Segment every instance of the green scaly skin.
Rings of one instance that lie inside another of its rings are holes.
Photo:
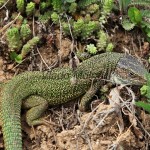
[[[39,118],[42,112],[47,108],[47,104],[54,105],[61,104],[79,97],[85,94],[82,99],[80,104],[80,108],[85,111],[86,105],[89,100],[101,84],[100,79],[110,79],[110,73],[114,71],[116,67],[118,62],[121,58],[125,56],[124,54],[114,53],[106,53],[104,54],[98,55],[86,60],[75,69],[74,71],[68,67],[60,69],[55,69],[50,72],[26,72],[16,76],[5,85],[2,91],[1,113],[2,123],[2,127],[4,139],[5,149],[8,150],[22,150],[22,145],[21,124],[20,117],[22,101],[26,99],[25,104],[27,108],[33,107],[33,109],[30,109],[27,114],[27,122],[31,125],[35,125],[41,123]],[[43,102],[43,106],[40,102],[40,98],[33,97],[37,96],[42,98],[41,103]],[[37,102],[39,104],[37,107]]]

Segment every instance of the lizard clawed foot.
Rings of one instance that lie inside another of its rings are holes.
[[[31,96],[27,99],[24,101],[23,106],[28,109],[29,109],[26,114],[26,120],[28,124],[28,125],[32,126],[42,124],[48,124],[43,120],[45,119],[41,118],[42,115],[48,107],[48,102],[43,98],[39,96],[33,96],[35,95]]]

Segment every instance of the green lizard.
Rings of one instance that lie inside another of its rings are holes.
[[[104,80],[110,80],[116,83],[131,84],[140,85],[146,82],[145,76],[146,70],[142,64],[135,58],[129,55],[122,54],[118,53],[105,53],[100,55],[94,56],[78,65],[78,67],[74,70],[68,67],[64,68],[56,68],[49,72],[41,72],[37,71],[33,72],[26,72],[16,76],[11,80],[3,86],[1,94],[2,96],[1,106],[1,110],[2,128],[4,138],[5,150],[22,150],[21,120],[20,122],[21,105],[22,104],[29,109],[26,115],[26,120],[29,125],[36,125],[42,123],[41,114],[47,109],[48,105],[54,105],[61,104],[66,102],[77,98],[84,95],[81,100],[80,105],[80,110],[85,110],[87,104],[91,98],[93,96]],[[74,80],[74,82],[71,81]]]

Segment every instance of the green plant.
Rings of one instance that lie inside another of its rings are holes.
[[[91,54],[96,54],[97,53],[97,49],[94,44],[89,44],[88,46],[87,44],[86,50]]]
[[[20,63],[22,63],[22,60],[31,50],[39,41],[40,40],[39,37],[35,36],[37,37],[34,37],[25,44],[22,49],[20,54],[18,54],[14,51],[10,53],[10,58],[13,60],[15,60],[15,62]]]
[[[146,75],[147,81],[147,85],[143,85],[140,90],[141,95],[145,95],[147,98],[147,102],[140,101],[136,102],[135,103],[136,106],[141,107],[145,110],[150,113],[150,74],[148,74]]]
[[[65,22],[63,22],[62,25],[63,31],[66,35],[70,35],[70,33],[69,24]]]
[[[96,45],[98,49],[98,51],[105,51],[109,52],[113,51],[114,45],[110,42],[108,34],[105,32],[103,31],[105,30],[100,30],[97,35],[98,39],[97,41],[97,45]]]
[[[98,1],[96,0],[80,0],[78,4],[80,6],[78,7],[84,8]]]
[[[133,29],[135,26],[134,22],[133,24],[129,19],[123,19],[122,22],[122,26],[125,30],[129,31]]]
[[[106,48],[106,52],[112,52],[114,47],[113,43],[108,43],[107,47]]]
[[[46,2],[41,2],[40,5],[40,11],[43,12],[45,11],[47,7],[48,7]]]
[[[146,95],[147,93],[148,86],[147,85],[143,85],[140,89],[141,96],[142,95]]]
[[[140,101],[136,102],[135,101],[136,106],[141,107],[145,110],[150,113],[150,103],[147,103]]]
[[[76,1],[77,0],[64,0],[64,3],[72,3]]]
[[[18,63],[22,63],[22,58],[20,54],[19,55],[14,51],[13,50],[10,54],[11,61],[12,60],[13,60]]]
[[[135,7],[130,7],[128,10],[128,18],[130,19],[123,19],[122,24],[122,25],[124,28],[125,29],[129,30],[134,29],[132,28],[136,25],[139,26],[141,24],[142,20],[142,15],[140,11],[141,10],[139,10]]]
[[[73,35],[76,37],[80,36],[81,33],[83,29],[84,25],[84,20],[83,19],[79,19],[73,23]]]
[[[105,24],[107,21],[107,17],[110,13],[113,7],[113,2],[115,1],[111,0],[103,0],[102,6],[101,17],[100,16],[99,20],[102,28],[104,23]]]
[[[26,3],[26,15],[30,17],[31,16],[35,13],[38,18],[39,19],[37,20],[46,25],[52,21],[55,25],[60,25],[59,20],[60,20],[62,27],[63,31],[66,35],[70,36],[71,32],[75,38],[80,38],[83,40],[87,39],[92,37],[90,36],[101,28],[100,24],[102,24],[106,23],[107,19],[107,14],[108,16],[112,8],[113,2],[113,0],[105,0],[101,1],[93,0],[82,0],[78,1],[74,0],[63,0],[65,1],[59,0],[46,0],[44,1],[40,1],[39,3],[28,1]],[[23,11],[23,5],[21,0],[18,0],[18,7],[20,1],[20,6],[17,10]],[[65,13],[73,16],[69,17],[67,18],[65,14]],[[39,7],[40,9],[38,10],[35,9]],[[95,17],[96,16],[97,19],[94,19]],[[80,12],[84,12],[83,14]],[[86,12],[89,11],[89,13]],[[35,6],[36,3],[36,8]],[[94,14],[95,16],[93,17]],[[68,18],[69,18],[69,22],[68,19]]]
[[[102,30],[101,29],[98,33],[98,38],[97,45],[98,51],[104,50],[106,48],[107,44],[107,40],[108,38],[106,33]]]
[[[38,20],[42,23],[47,24],[51,18],[51,16],[52,12],[50,11],[46,11],[43,15],[39,15]]]
[[[139,10],[135,7],[130,7],[128,10],[128,16],[132,23],[136,24],[140,24],[142,20],[142,15],[140,11],[141,10]]]
[[[99,10],[99,5],[97,4],[93,4],[89,5],[89,7],[87,9],[87,13],[88,13],[92,14]]]
[[[131,0],[118,0],[119,8],[120,12],[123,12],[121,13],[126,12],[127,12],[128,5],[130,4]]]
[[[52,4],[54,11],[60,12],[62,8],[62,0],[52,0]]]
[[[1,6],[7,1],[4,0],[0,0],[0,6]]]
[[[70,4],[69,9],[69,13],[73,13],[72,14],[76,12],[77,8],[77,3],[74,2]]]
[[[35,10],[35,3],[31,2],[27,4],[26,8],[26,12],[27,16],[32,16],[34,14]]]
[[[111,10],[112,10],[113,4],[114,1],[112,0],[103,0],[102,5],[102,15],[106,16],[110,14]]]
[[[16,0],[17,8],[19,12],[23,13],[25,8],[25,1],[23,0]]]
[[[59,22],[59,15],[55,12],[54,11],[51,15],[51,20],[52,18],[53,23],[58,24]]]
[[[86,22],[82,19],[78,19],[77,21],[72,20],[70,21],[70,25],[72,29],[73,35],[75,38],[80,37],[83,39],[85,39],[91,36],[94,31],[98,30],[99,26],[99,25],[97,21],[90,21]],[[66,35],[70,35],[70,33],[69,24],[65,22],[62,23],[63,28],[63,32],[64,31]]]
[[[16,34],[14,29],[14,35],[8,31],[7,40],[9,43],[9,47],[12,51],[11,56],[17,63],[21,62],[23,57],[25,57],[30,50],[29,46],[33,47],[32,46],[32,42],[37,43],[29,40],[31,36],[31,30],[29,25],[27,21],[25,21],[25,17],[28,19],[35,14],[35,20],[40,22],[46,29],[48,24],[53,22],[57,26],[62,25],[63,32],[66,35],[73,36],[78,42],[78,39],[84,41],[87,39],[95,39],[94,45],[89,44],[89,40],[86,44],[88,44],[86,53],[94,54],[97,52],[97,48],[93,46],[102,44],[103,48],[102,49],[106,48],[106,51],[112,51],[113,46],[112,43],[108,42],[108,37],[103,39],[99,37],[97,39],[97,32],[101,30],[105,33],[102,28],[104,23],[106,23],[108,17],[112,8],[113,4],[113,0],[85,0],[48,0],[34,1],[16,0],[17,10],[22,13],[22,17],[21,22],[15,22],[14,26],[18,26]],[[16,15],[12,18],[15,19]],[[23,46],[24,42],[26,44]],[[98,40],[96,44],[95,42]]]
[[[26,43],[23,47],[21,51],[21,54],[20,54],[23,59],[31,50],[35,45],[39,42],[40,38],[36,36],[37,37],[34,37]]]
[[[21,25],[20,34],[23,40],[24,41],[28,40],[31,35],[31,30],[29,24],[27,24],[27,20],[24,20],[23,24]]]
[[[127,14],[123,15],[122,24],[123,28],[126,30],[130,30],[134,28],[136,26],[141,28],[143,32],[147,35],[147,40],[150,41],[150,27],[149,22],[150,24],[150,10],[146,7],[150,5],[150,1],[149,0],[145,0],[143,1],[139,0],[137,1],[129,1],[125,4],[129,7],[127,11]],[[127,6],[124,7],[127,9]]]
[[[20,49],[22,45],[21,37],[20,36],[19,29],[15,27],[11,27],[13,28],[8,29],[6,35],[7,35],[6,39],[7,37],[8,45],[9,47],[11,51],[17,50],[16,51],[20,50]]]
[[[8,43],[9,48],[11,52],[10,53],[10,57],[13,61],[14,60],[16,61],[14,62],[21,63],[23,58],[28,54],[33,47],[34,46],[39,42],[39,37],[33,37],[33,38],[29,40],[29,39],[31,36],[31,32],[29,24],[28,25],[27,20],[24,20],[20,28],[14,27],[11,28],[7,30],[6,35],[8,36],[6,36]],[[27,43],[23,45],[27,40],[29,41]],[[20,51],[21,49],[21,53]],[[19,53],[21,54],[18,54]]]
[[[149,6],[150,2],[149,0],[130,0],[129,6],[145,6],[143,7],[147,6],[145,7]]]
[[[100,24],[96,21],[90,21],[87,23],[85,23],[82,29],[81,35],[82,39],[85,39],[91,36],[93,32],[97,30],[99,25]]]
[[[143,85],[140,90],[141,94],[146,96],[149,102],[150,100],[150,73],[146,74],[146,76],[147,81],[146,85]]]

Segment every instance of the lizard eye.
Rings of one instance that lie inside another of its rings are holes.
[[[132,72],[131,71],[128,75],[133,78],[135,77],[135,74]]]

